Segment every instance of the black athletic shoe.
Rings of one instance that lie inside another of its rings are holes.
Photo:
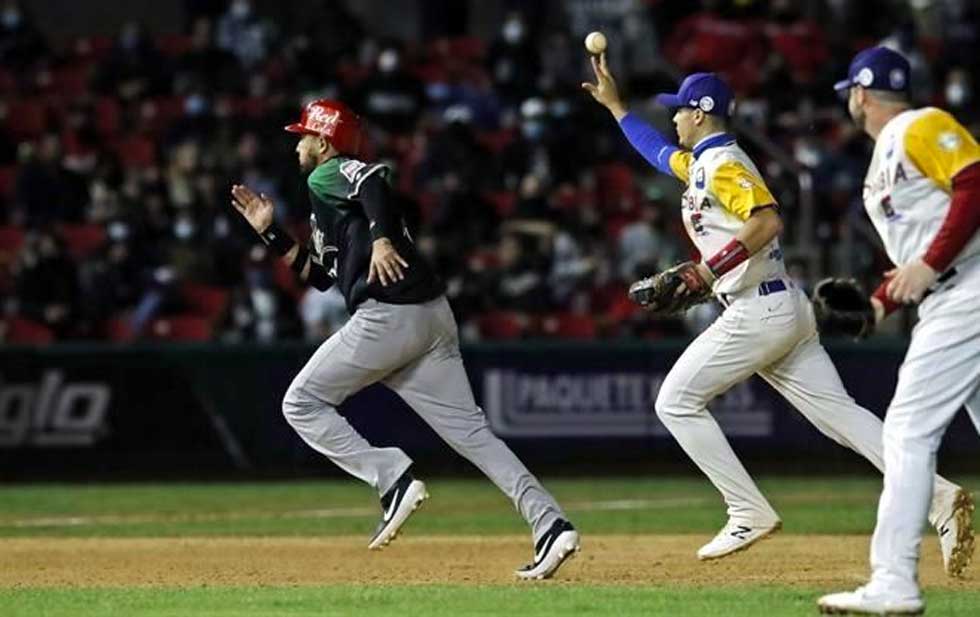
[[[557,519],[552,526],[535,544],[535,553],[533,563],[527,565],[514,572],[518,577],[524,579],[543,579],[550,578],[564,562],[580,550],[579,536],[573,525],[564,519]]]
[[[383,548],[396,538],[401,527],[409,517],[421,504],[428,496],[424,483],[414,479],[410,473],[406,471],[397,481],[381,498],[382,518],[369,545],[369,549],[373,550]]]

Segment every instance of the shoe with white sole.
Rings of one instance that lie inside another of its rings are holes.
[[[835,593],[823,596],[818,601],[818,606],[821,614],[846,615],[903,616],[912,615],[923,615],[925,608],[924,602],[918,597],[900,599],[871,591],[867,585],[852,592]]]
[[[717,559],[746,549],[758,541],[772,535],[781,529],[781,521],[777,520],[771,523],[743,523],[730,520],[726,525],[711,541],[700,548],[697,553],[698,559],[703,560]]]
[[[971,494],[960,487],[952,494],[947,515],[936,525],[945,569],[947,574],[952,577],[961,577],[972,560],[975,544],[972,518],[975,507],[974,500]]]
[[[369,549],[374,550],[383,548],[396,538],[401,527],[409,517],[421,504],[428,496],[424,482],[414,479],[410,473],[406,472],[396,482],[381,498],[383,516],[369,544]]]
[[[515,571],[516,576],[522,579],[546,579],[551,577],[564,562],[580,550],[579,536],[573,525],[564,519],[557,519],[549,529],[535,544],[535,553],[533,562]]]

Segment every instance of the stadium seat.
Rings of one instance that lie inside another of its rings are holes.
[[[597,186],[600,206],[607,209],[618,208],[623,199],[634,199],[634,172],[628,165],[621,163],[610,163],[597,167],[596,172]]]
[[[0,226],[0,267],[13,261],[19,253],[24,241],[24,232],[22,228],[15,226]]]
[[[476,134],[476,139],[478,143],[495,155],[500,155],[506,147],[510,145],[515,139],[516,133],[513,129],[500,129],[502,130],[480,132]]]
[[[229,293],[225,288],[188,282],[181,285],[181,297],[194,314],[214,322],[223,314],[228,304]]]
[[[595,338],[597,334],[597,326],[595,320],[592,316],[569,313],[560,313],[546,317],[542,321],[542,329],[544,333],[562,338],[577,339],[588,339]]]
[[[156,44],[159,50],[170,57],[177,57],[191,50],[192,44],[192,37],[184,34],[163,34],[156,37]]]
[[[93,254],[106,243],[106,233],[104,227],[98,224],[64,224],[59,227],[59,234],[65,242],[68,252],[77,260],[85,259]]]
[[[75,98],[80,97],[85,94],[88,89],[88,84],[90,72],[87,66],[75,64],[60,68],[53,72],[52,78],[52,89],[61,97],[68,97]]]
[[[150,326],[149,333],[152,338],[160,340],[189,341],[208,341],[212,335],[212,325],[207,319],[194,315],[183,314],[154,320]]]
[[[152,166],[156,161],[156,145],[153,140],[143,136],[137,135],[131,135],[120,140],[116,145],[116,151],[121,163],[126,167],[141,168]]]
[[[19,139],[33,138],[38,136],[47,129],[47,117],[46,108],[39,99],[32,99],[24,98],[12,101],[8,106],[6,123],[12,133]]]
[[[46,326],[42,324],[28,319],[18,317],[14,317],[6,320],[6,342],[14,344],[34,344],[41,345],[51,343],[54,339],[54,333]]]
[[[114,136],[118,134],[121,126],[121,108],[119,103],[115,99],[107,97],[102,97],[96,102],[95,109],[95,125],[98,132],[102,135],[108,137]]]
[[[2,166],[0,169],[0,198],[5,200],[12,196],[15,188],[17,175],[17,166]]]
[[[483,198],[492,205],[499,217],[504,219],[509,217],[513,212],[517,203],[517,198],[515,193],[511,191],[498,191],[483,194]]]
[[[117,342],[129,342],[135,338],[135,334],[130,324],[130,320],[125,316],[116,316],[106,321],[104,325],[105,334],[110,341]]]
[[[522,338],[528,330],[529,320],[523,314],[507,311],[494,311],[481,316],[479,320],[479,328],[481,337],[486,339],[509,340]]]

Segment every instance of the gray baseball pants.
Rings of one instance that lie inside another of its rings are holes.
[[[558,518],[566,518],[556,501],[508,447],[491,432],[483,411],[475,402],[461,358],[456,322],[445,296],[420,304],[394,305],[371,300],[363,302],[346,325],[324,342],[294,379],[282,400],[285,418],[306,443],[352,475],[373,486],[383,495],[411,465],[411,460],[399,447],[375,448],[337,412],[337,407],[352,395],[372,383],[381,382],[393,390],[457,452],[475,465],[511,499],[519,513],[530,524],[534,539],[540,538]]]

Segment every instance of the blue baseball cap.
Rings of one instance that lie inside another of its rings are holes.
[[[850,65],[847,79],[836,82],[833,88],[837,91],[842,91],[858,85],[868,89],[883,90],[897,92],[905,92],[909,89],[910,66],[906,58],[899,53],[891,49],[879,46],[866,49],[860,52],[855,56]]]
[[[731,115],[734,109],[734,94],[726,83],[716,73],[694,73],[685,78],[676,94],[659,94],[654,98],[658,103],[671,108],[677,108],[682,107],[700,109],[705,113],[727,117]]]

